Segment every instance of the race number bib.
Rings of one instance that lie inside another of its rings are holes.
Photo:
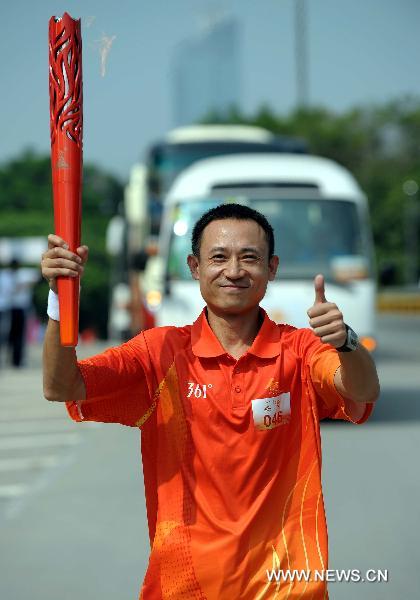
[[[280,396],[252,400],[252,409],[255,428],[261,430],[265,430],[272,429],[290,422],[291,415],[290,398],[290,393],[286,392],[279,395]]]

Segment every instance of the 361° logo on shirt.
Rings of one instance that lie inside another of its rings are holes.
[[[188,391],[187,398],[189,398],[193,396],[196,398],[207,398],[207,391],[211,389],[213,387],[212,384],[200,384],[193,382],[188,382]]]

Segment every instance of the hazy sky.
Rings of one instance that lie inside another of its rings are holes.
[[[171,58],[178,43],[199,33],[204,17],[221,11],[240,20],[242,27],[242,108],[250,113],[265,102],[281,113],[287,113],[297,100],[294,67],[293,0],[229,0],[214,2],[199,0],[108,0],[66,0],[2,0],[0,9],[1,108],[0,163],[14,156],[28,146],[49,152],[48,47],[48,21],[51,14],[60,16],[66,10],[74,17],[82,17],[84,89],[84,158],[102,165],[126,179],[131,165],[142,156],[145,147],[173,125],[172,116],[170,78]],[[309,101],[339,110],[358,104],[384,101],[406,93],[420,95],[420,0],[308,0]],[[98,46],[103,35],[115,38],[108,58],[106,75],[102,78]]]

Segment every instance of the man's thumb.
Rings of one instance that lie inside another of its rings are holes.
[[[315,277],[314,281],[315,295],[315,299],[314,304],[316,304],[323,303],[327,301],[325,297],[325,283],[323,274],[319,274]]]

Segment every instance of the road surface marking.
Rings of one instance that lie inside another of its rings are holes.
[[[81,437],[78,433],[72,432],[64,432],[57,434],[53,433],[49,434],[45,434],[33,435],[5,438],[0,439],[0,450],[6,450],[28,448],[36,448],[54,446],[71,446],[80,442]]]

